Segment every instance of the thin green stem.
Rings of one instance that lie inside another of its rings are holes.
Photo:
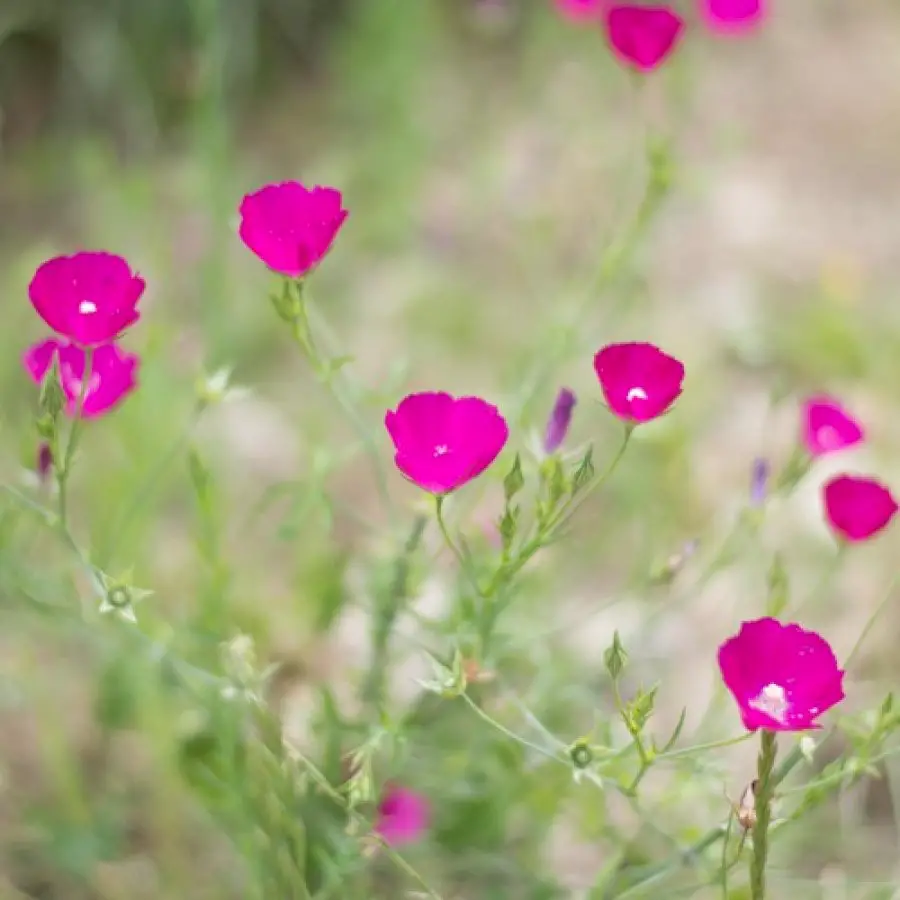
[[[70,428],[65,450],[59,463],[55,468],[58,491],[58,507],[59,525],[67,528],[68,520],[68,487],[74,456],[80,436],[83,419],[84,403],[90,388],[90,382],[92,374],[93,354],[93,349],[89,347],[84,349],[84,361],[79,393],[76,403],[73,420]]]
[[[900,572],[891,578],[881,599],[869,617],[860,634],[844,661],[844,668],[849,669],[856,658],[863,645],[866,638],[891,599],[900,577]]]
[[[761,732],[757,771],[757,789],[755,799],[756,820],[753,829],[753,851],[750,866],[750,888],[752,900],[766,900],[766,868],[768,853],[768,836],[771,819],[772,796],[775,784],[773,774],[777,750],[776,733],[763,728]]]
[[[670,760],[680,758],[697,754],[711,750],[732,746],[749,740],[753,735],[750,731],[737,737],[692,746],[662,753],[656,757],[660,760]]]

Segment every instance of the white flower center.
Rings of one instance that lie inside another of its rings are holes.
[[[97,307],[95,303],[89,300],[84,300],[80,302],[78,309],[80,314],[85,315],[89,315],[97,312]]]
[[[646,392],[643,388],[637,386],[630,389],[627,394],[626,397],[627,402],[631,402],[636,399],[647,400],[648,396]]]
[[[437,445],[434,449],[433,456],[436,458],[440,457],[449,453],[449,448],[446,444]]]
[[[783,723],[787,713],[789,705],[784,688],[774,683],[770,683],[763,687],[758,696],[750,700],[748,705],[752,708],[765,713],[776,721]]]
[[[823,426],[818,430],[817,435],[818,440],[822,447],[829,448],[834,448],[839,446],[841,442],[840,436],[837,430],[831,426]]]

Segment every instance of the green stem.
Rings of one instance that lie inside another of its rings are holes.
[[[92,372],[93,354],[93,349],[89,347],[84,349],[84,363],[80,388],[73,419],[65,449],[60,464],[56,466],[56,477],[58,489],[58,504],[59,526],[65,529],[68,525],[68,485],[75,453],[80,435],[83,418],[84,405],[89,389]]]
[[[773,775],[777,750],[776,733],[763,728],[761,735],[757,772],[758,784],[755,800],[756,821],[753,830],[753,852],[750,864],[750,887],[752,900],[766,900],[766,867],[768,852],[768,832],[770,827],[772,798],[775,782]]]

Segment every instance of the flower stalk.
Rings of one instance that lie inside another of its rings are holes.
[[[763,900],[766,896],[766,868],[768,852],[768,833],[771,821],[772,798],[775,782],[773,775],[777,751],[776,733],[767,729],[761,729],[761,734],[757,773],[758,784],[755,803],[756,819],[752,834],[753,838],[753,850],[750,866],[750,884],[752,900]]]

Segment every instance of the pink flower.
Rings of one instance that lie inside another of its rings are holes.
[[[826,483],[823,490],[824,503],[827,520],[834,531],[843,539],[850,542],[863,542],[886,528],[898,510],[898,505],[889,489],[874,479],[866,477],[845,474],[837,476]]]
[[[395,411],[387,411],[385,425],[395,446],[395,464],[408,479],[426,491],[440,495],[453,491],[479,475],[492,464],[507,442],[509,434],[508,426],[496,407],[477,397],[456,397],[444,392],[426,392],[406,395]]]
[[[721,34],[729,34],[743,32],[752,28],[762,20],[766,12],[763,0],[699,0],[700,14],[711,29]]]
[[[681,394],[685,366],[650,343],[630,342],[607,345],[594,356],[594,367],[604,396],[611,411],[620,418],[634,424],[650,421],[664,414]]]
[[[295,180],[267,185],[243,198],[239,210],[241,218],[239,234],[244,244],[272,270],[292,278],[302,277],[319,264],[328,252],[348,213],[342,206],[342,194],[334,188],[316,186],[310,189]]]
[[[826,396],[815,396],[806,400],[803,405],[803,441],[811,457],[818,457],[850,447],[863,441],[865,436],[862,426],[833,398]]]
[[[108,412],[128,396],[137,386],[137,374],[140,362],[139,357],[125,352],[112,342],[94,348],[91,353],[89,384],[84,397],[82,412],[83,418],[93,418],[101,416]],[[36,383],[41,383],[52,365],[54,356],[57,358],[60,382],[67,400],[66,414],[74,417],[77,413],[85,370],[85,350],[77,346],[50,339],[32,346],[26,353],[23,359],[24,366]]]
[[[719,648],[718,661],[724,683],[737,702],[744,726],[751,732],[761,728],[773,731],[802,731],[819,728],[815,721],[819,716],[844,699],[843,676],[831,647],[819,634],[805,630],[796,624],[783,624],[772,617],[743,622],[737,635],[726,640]]]
[[[626,64],[641,72],[647,73],[661,66],[672,52],[684,29],[684,21],[668,4],[649,6],[624,3],[610,5],[606,11],[606,31],[609,42],[615,54]]]
[[[393,846],[397,846],[414,842],[420,838],[428,827],[430,816],[429,806],[424,797],[408,789],[396,786],[389,786],[386,791],[379,805],[374,830],[385,842]]]
[[[556,7],[560,14],[571,21],[577,22],[596,21],[603,17],[608,0],[555,0]]]
[[[132,272],[125,259],[106,252],[80,252],[70,256],[59,256],[46,261],[38,267],[29,286],[29,297],[35,309],[48,326],[60,335],[82,346],[98,345],[111,341],[139,319],[137,305],[145,288],[144,280]]]

